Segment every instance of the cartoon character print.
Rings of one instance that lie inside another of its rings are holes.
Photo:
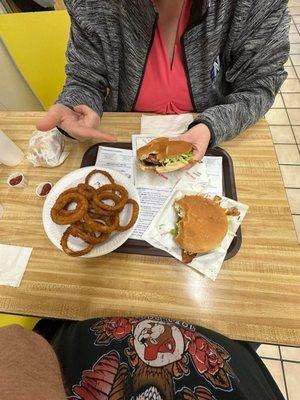
[[[169,364],[181,359],[184,351],[184,342],[183,337],[179,329],[175,325],[164,324],[160,322],[155,322],[151,320],[143,320],[135,327],[133,335],[134,339],[134,348],[141,360],[150,366],[159,367]]]
[[[236,378],[229,364],[230,356],[222,347],[193,330],[157,319],[109,318],[111,319],[101,319],[90,328],[96,336],[95,345],[109,345],[113,340],[124,341],[128,344],[124,351],[129,363],[122,363],[120,355],[115,349],[100,357],[91,370],[83,371],[81,382],[73,387],[73,395],[68,399],[87,400],[144,400],[148,399],[165,400],[173,399],[180,400],[217,400],[209,390],[203,386],[197,386],[192,390],[186,387],[176,391],[175,382],[186,376],[190,375],[192,368],[216,389],[224,391],[232,391],[232,385],[231,378]]]

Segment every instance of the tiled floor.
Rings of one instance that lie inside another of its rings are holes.
[[[291,53],[290,57],[286,65],[286,70],[288,73],[288,78],[283,85],[280,92],[277,96],[274,104],[271,110],[267,113],[266,117],[270,125],[271,132],[282,174],[299,242],[300,244],[300,0],[290,0],[289,5],[292,16],[292,21],[290,31]],[[288,400],[295,400],[300,398],[300,347],[289,347],[279,346],[263,345],[259,348],[258,353],[276,381],[284,396]]]
[[[290,0],[289,5],[292,15],[292,21],[290,31],[291,52],[290,57],[286,65],[286,70],[288,73],[288,78],[284,83],[279,94],[277,96],[273,106],[266,116],[270,126],[272,136],[281,170],[297,233],[300,244],[300,0]]]
[[[298,400],[300,387],[299,383],[300,371],[300,347],[291,347],[267,345],[261,345],[258,350],[258,354],[272,375],[286,400]]]

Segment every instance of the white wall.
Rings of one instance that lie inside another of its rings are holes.
[[[0,110],[19,111],[39,111],[44,109],[41,104],[29,87],[14,63],[6,49],[1,39],[0,40]]]

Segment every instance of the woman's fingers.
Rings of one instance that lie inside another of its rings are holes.
[[[47,131],[52,129],[59,125],[61,121],[61,118],[59,114],[56,114],[48,112],[41,120],[40,119],[36,125],[36,128],[41,131]]]
[[[39,121],[38,122],[36,126],[38,130],[45,131],[51,130],[52,129],[61,124],[64,119],[72,118],[73,114],[75,117],[75,115],[74,111],[67,107],[62,104],[56,104],[51,107],[46,115]]]
[[[204,154],[202,149],[200,149],[196,146],[194,146],[193,156],[193,160],[195,161],[199,161],[203,156]]]
[[[62,124],[62,128],[64,129],[73,137],[80,140],[86,140],[90,138],[95,139],[99,139],[107,141],[116,142],[117,138],[113,135],[108,134],[100,131],[94,128],[81,126],[72,124],[72,127],[68,127],[64,128],[64,124]]]

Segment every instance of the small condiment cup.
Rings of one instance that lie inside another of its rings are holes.
[[[7,180],[7,184],[11,187],[16,188],[23,188],[27,186],[28,182],[23,173],[17,172],[10,175]],[[21,181],[16,184],[10,183],[15,179],[19,177],[21,177]]]
[[[40,183],[36,188],[36,191],[35,192],[37,196],[43,198],[47,196],[51,190],[52,188],[52,183],[50,182],[44,182]],[[48,193],[44,194],[42,194],[42,191],[45,185],[50,185],[51,187]]]

